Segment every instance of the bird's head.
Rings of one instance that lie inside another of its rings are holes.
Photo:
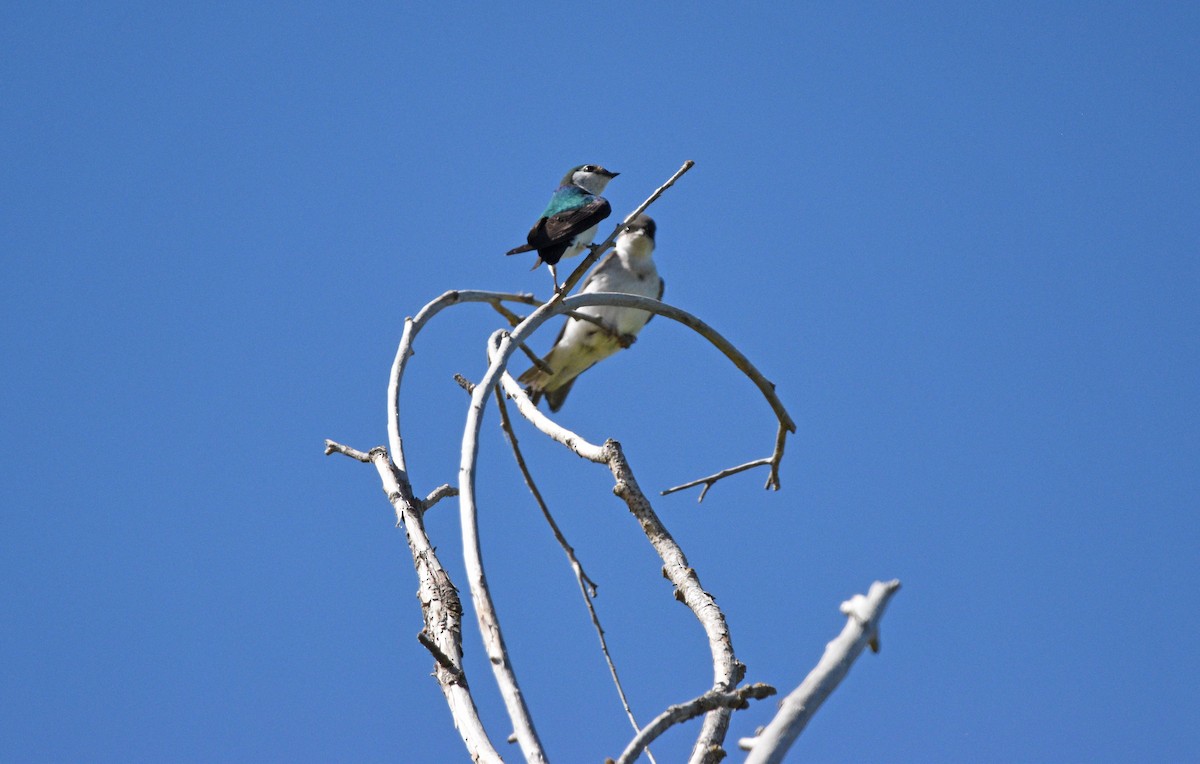
[[[609,171],[601,166],[592,164],[585,164],[573,168],[563,177],[562,185],[572,184],[578,186],[595,195],[600,195],[611,179],[615,177],[620,173]]]
[[[656,224],[654,220],[644,213],[637,216],[617,237],[616,246],[621,249],[639,251],[646,255],[653,250],[655,246]]]

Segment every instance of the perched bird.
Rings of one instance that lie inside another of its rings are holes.
[[[544,395],[552,411],[558,411],[579,374],[631,343],[634,337],[653,316],[650,312],[638,309],[608,306],[591,306],[578,309],[581,313],[600,319],[608,330],[588,321],[568,317],[553,347],[543,360],[553,373],[534,366],[522,374],[517,381],[526,386],[535,404]],[[665,283],[658,273],[652,256],[655,246],[656,223],[644,214],[638,216],[616,239],[615,249],[607,254],[593,270],[584,283],[581,293],[612,292],[625,293],[661,299]]]
[[[566,173],[542,215],[528,233],[527,244],[508,251],[507,255],[537,250],[539,259],[534,268],[544,262],[548,264],[557,292],[558,288],[556,265],[561,258],[577,256],[593,242],[599,222],[609,216],[612,207],[600,195],[610,180],[620,174],[596,165],[587,164],[575,167]]]

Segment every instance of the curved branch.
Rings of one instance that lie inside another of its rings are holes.
[[[776,393],[774,384],[769,380],[729,341],[709,325],[689,312],[654,299],[623,293],[597,292],[577,295],[543,305],[513,330],[513,338],[520,344],[551,315],[576,312],[578,308],[598,305],[637,308],[670,318],[692,329],[710,342],[753,382],[772,409],[779,424],[773,455],[662,492],[666,494],[701,484],[709,486],[724,477],[758,466],[770,466],[770,472],[766,487],[778,490],[780,486],[779,470],[787,434],[796,432],[796,426]],[[536,316],[540,317],[531,327],[526,324]],[[522,410],[527,418],[533,415]]]
[[[638,485],[618,442],[610,440],[605,443],[606,461],[615,481],[613,492],[624,501],[663,562],[663,574],[675,587],[675,597],[689,607],[700,622],[706,634],[713,660],[714,679],[711,691],[719,693],[730,692],[744,677],[745,667],[735,656],[728,628],[723,614],[712,595],[702,588],[695,570],[690,566],[681,548],[658,518],[649,501]],[[725,753],[721,747],[728,729],[731,709],[722,707],[708,713],[689,760],[690,764],[714,764],[724,758]]]
[[[428,303],[414,317],[406,318],[403,333],[390,371],[388,389],[388,444],[393,463],[407,477],[407,472],[400,427],[399,393],[403,375],[409,357],[413,355],[413,346],[416,337],[426,323],[445,308],[464,302],[483,302],[497,306],[503,301],[516,302],[531,305],[542,304],[533,295],[525,293],[506,293],[477,290],[452,290],[444,293]]]
[[[670,318],[692,329],[709,341],[755,384],[771,407],[780,423],[790,432],[796,432],[796,426],[775,391],[775,385],[762,374],[735,346],[709,325],[694,315],[672,305],[648,298],[623,293],[587,293],[570,298],[569,304],[572,308],[598,304],[642,309]]]
[[[486,652],[512,724],[516,739],[528,762],[544,763],[546,758],[511,663],[483,567],[478,528],[475,480],[479,446],[478,442],[487,394],[494,386],[502,368],[500,363],[493,361],[483,379],[473,387],[463,436],[459,475],[459,501],[464,563],[473,605]],[[526,337],[552,314],[553,305],[545,305],[535,310],[510,336],[499,330],[488,341],[489,352],[499,337],[505,363],[523,339],[517,336],[524,330]]]
[[[545,435],[565,446],[580,457],[595,463],[605,463],[605,455],[602,447],[589,442],[574,432],[560,425],[540,411],[517,381],[506,370],[501,376],[501,385],[508,397],[512,399],[521,414]],[[502,330],[491,335],[489,359],[494,359],[504,335]]]
[[[779,712],[757,737],[739,740],[740,747],[751,749],[745,764],[780,764],[788,750],[820,706],[846,676],[852,664],[867,645],[877,652],[879,648],[879,622],[891,597],[901,587],[898,579],[887,582],[873,582],[867,595],[858,594],[841,605],[840,610],[849,617],[840,635],[828,644],[820,661],[798,687],[781,702]]]

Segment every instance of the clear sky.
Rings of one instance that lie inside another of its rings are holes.
[[[591,161],[621,172],[605,195],[623,216],[689,158],[697,166],[652,208],[667,299],[724,332],[771,378],[800,428],[788,446],[780,493],[762,491],[763,471],[725,480],[698,506],[693,492],[657,499],[656,507],[727,614],[748,679],[794,688],[844,623],[837,604],[880,578],[904,581],[884,620],[882,653],[864,656],[797,745],[795,760],[838,762],[1200,761],[1198,506],[1200,434],[1200,10],[1192,3],[824,3],[758,7],[616,4],[12,3],[0,8],[0,430],[8,447],[0,473],[3,626],[0,630],[0,758],[6,761],[464,761],[423,647],[411,558],[372,468],[321,453],[326,436],[363,449],[385,442],[385,380],[405,316],[452,287],[548,293],[549,274],[503,252],[520,243],[566,168]],[[553,761],[615,757],[630,737],[569,570],[520,482],[491,410],[484,424],[481,512],[485,559],[517,670]],[[775,421],[750,384],[701,339],[661,318],[631,348],[590,371],[575,387],[560,420],[592,440],[621,439],[643,487],[655,491],[771,452]],[[518,433],[559,521],[601,590],[597,604],[640,719],[704,691],[711,677],[705,644],[603,470],[522,429]],[[406,443],[418,492],[455,480],[466,398],[450,376],[480,377],[496,313],[480,306],[444,312],[421,338],[404,393]],[[469,612],[466,668],[495,741],[510,732]],[[458,584],[464,584],[455,502],[430,512],[429,530]],[[773,700],[736,714],[730,742],[768,720]],[[661,763],[681,760],[695,723],[654,746]]]

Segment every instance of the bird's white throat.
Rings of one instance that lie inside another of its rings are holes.
[[[654,248],[654,243],[651,238],[639,232],[640,233],[625,233],[618,237],[615,247],[624,259],[642,259],[650,256]]]
[[[590,194],[597,195],[601,194],[611,179],[611,177],[598,173],[581,170],[576,170],[572,176],[572,183],[588,191]]]

